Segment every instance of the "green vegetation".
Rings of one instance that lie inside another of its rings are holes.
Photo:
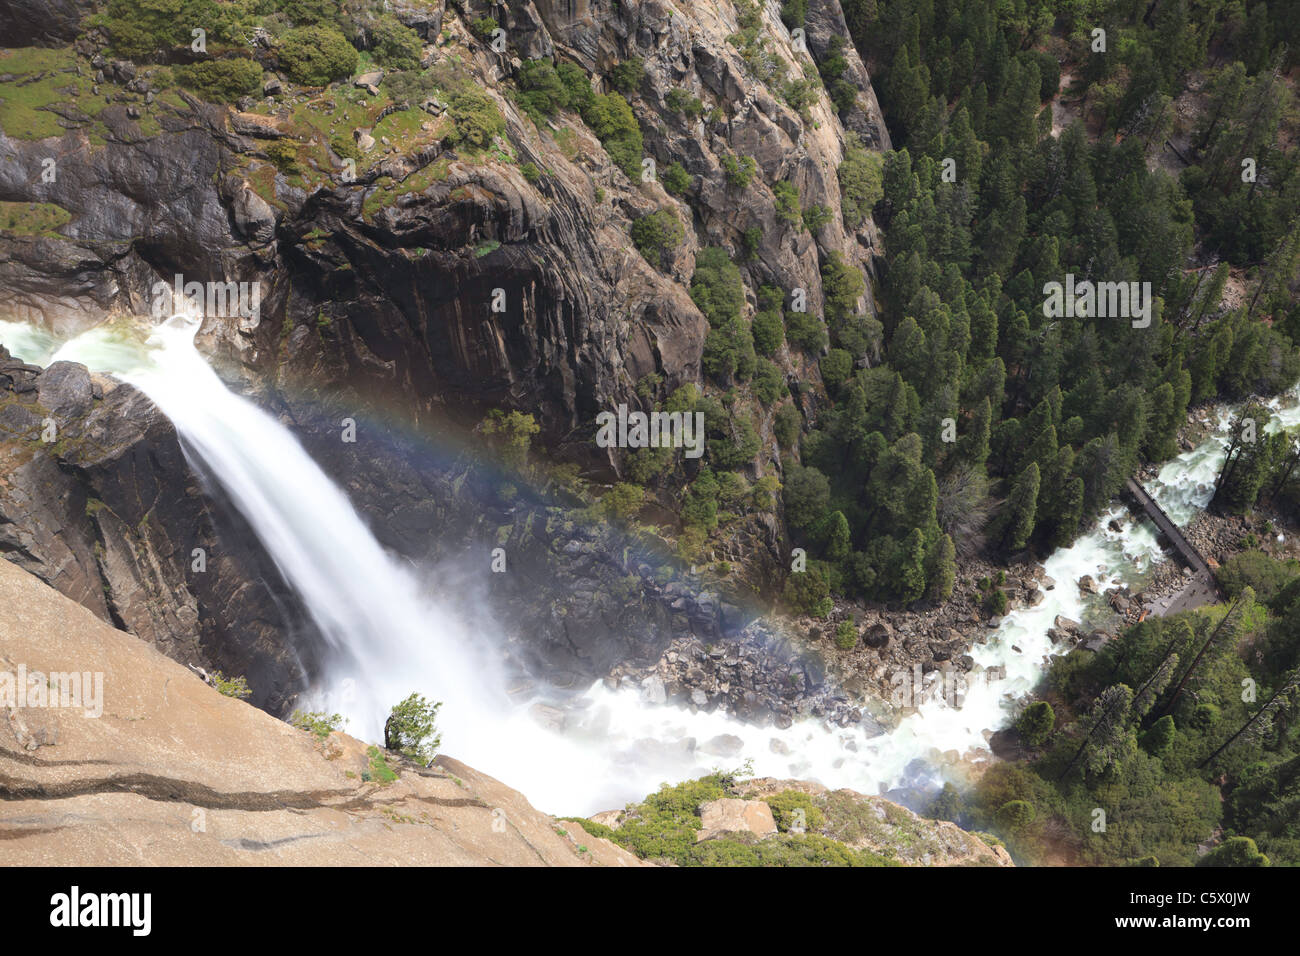
[[[526,469],[532,437],[540,432],[540,427],[531,414],[516,411],[504,412],[499,409],[492,409],[480,424],[479,429],[486,439],[489,445],[505,465],[514,471],[521,472]]]
[[[800,461],[827,481],[828,495],[794,503],[793,541],[815,558],[831,593],[904,604],[946,592],[954,576],[953,554],[1040,552],[1071,542],[1141,463],[1176,453],[1175,437],[1191,402],[1278,392],[1300,378],[1300,309],[1284,289],[1300,261],[1294,98],[1274,64],[1295,59],[1282,38],[1295,32],[1260,2],[1249,3],[1261,30],[1248,41],[1217,10],[1160,5],[1145,23],[1146,10],[1122,9],[1106,22],[1112,53],[1093,56],[1088,48],[1094,17],[1038,1],[1009,6],[983,0],[939,14],[920,0],[848,0],[843,4],[853,41],[867,60],[882,64],[882,102],[896,150],[880,157],[850,138],[839,175],[846,225],[856,227],[872,214],[887,251],[879,288],[867,290],[857,264],[826,254],[822,259],[824,324],[814,312],[785,312],[786,342],[816,357],[829,345],[821,368],[833,406],[822,409],[801,442]],[[1261,499],[1300,503],[1297,455],[1283,437],[1262,438],[1236,452],[1216,507],[1242,513]],[[1115,282],[1151,282],[1148,319],[1044,314],[1045,285],[1068,275]],[[1205,92],[1207,112],[1192,131],[1188,168],[1171,175],[1156,160],[1176,111],[1169,104],[1206,63],[1211,43],[1230,60],[1212,69]],[[1042,102],[1059,84],[1053,23],[1064,29],[1088,121],[1108,132],[1091,141],[1082,122],[1050,136],[1050,110]],[[1228,264],[1202,271],[1184,271],[1197,243],[1251,273],[1249,293],[1238,306],[1224,307]],[[817,65],[832,101],[843,111],[857,98],[848,73],[848,49],[834,43]],[[772,186],[780,224],[789,228],[817,227],[825,216],[811,207],[805,217],[796,188],[784,181]],[[1268,183],[1242,181],[1242,157],[1254,157],[1272,170]],[[997,588],[982,597],[990,613],[1001,613],[1006,600]],[[807,483],[785,481],[788,520],[793,499]],[[847,521],[847,556],[829,531]],[[957,442],[945,442],[943,423],[957,423]]]
[[[737,834],[696,842],[701,826],[699,811],[701,804],[733,795],[734,778],[731,774],[717,773],[673,786],[666,785],[640,803],[628,807],[624,821],[615,829],[574,817],[591,836],[608,839],[642,858],[668,861],[680,866],[889,866],[894,862],[868,850],[856,850],[832,838],[811,832],[824,826],[825,816],[808,795],[790,790],[769,798],[780,833],[761,840],[749,834]],[[792,826],[796,821],[801,810],[807,834]]]
[[[836,647],[842,650],[849,650],[855,647],[858,642],[858,635],[856,626],[850,621],[843,621],[836,625],[835,638],[835,643]]]
[[[861,225],[884,196],[883,183],[883,159],[881,154],[868,151],[859,144],[856,137],[849,133],[844,158],[838,170],[838,178],[842,194],[842,210],[845,223],[851,230]]]
[[[276,50],[279,61],[289,78],[298,83],[311,86],[321,86],[353,74],[358,66],[358,53],[342,34],[329,27],[309,26],[291,29],[281,37]]]
[[[612,86],[621,93],[626,94],[635,93],[645,72],[643,60],[638,57],[632,57],[614,66],[609,75],[609,79]]]
[[[703,115],[706,108],[700,99],[678,88],[672,88],[665,95],[665,104],[670,111],[684,114],[689,118],[697,118]]]
[[[393,708],[385,723],[384,732],[386,749],[397,752],[426,766],[432,761],[441,742],[441,737],[436,728],[436,717],[442,703],[430,702],[417,693],[413,693]]]
[[[294,710],[289,719],[289,723],[296,728],[313,734],[322,740],[326,739],[330,734],[341,729],[344,723],[344,718],[338,714],[328,714],[318,711],[300,711]]]
[[[644,487],[631,483],[621,482],[616,484],[602,497],[600,502],[603,513],[610,520],[626,521],[634,517],[642,507],[645,494]]]
[[[798,192],[792,184],[783,180],[773,184],[772,189],[777,220],[788,227],[795,228],[802,227],[803,219]]]
[[[743,285],[739,270],[722,249],[708,246],[696,256],[696,268],[691,280],[691,297],[710,323],[710,331],[704,344],[703,363],[709,375],[720,382],[727,383],[734,379],[747,381],[755,372],[756,362],[752,334],[742,315],[745,302]]]
[[[392,14],[385,14],[375,19],[368,28],[372,54],[376,62],[394,70],[414,70],[419,67],[422,53],[422,43],[418,34],[413,30],[403,25]]]
[[[31,237],[56,237],[60,235],[59,229],[71,220],[72,216],[67,210],[53,203],[36,203],[0,201],[0,232],[12,235]]]
[[[753,157],[747,156],[739,158],[729,154],[724,156],[720,162],[728,185],[737,189],[746,189],[753,178],[757,168],[756,162]]]
[[[1233,602],[1165,618],[1148,618],[1096,653],[1078,649],[1053,663],[1040,699],[1023,712],[1015,728],[1030,749],[1022,760],[995,765],[960,805],[946,809],[966,829],[992,829],[1020,862],[1035,863],[1050,857],[1083,864],[1126,865],[1154,856],[1160,865],[1295,865],[1300,862],[1300,698],[1300,580],[1293,574],[1262,576],[1256,568],[1252,576],[1289,581],[1266,604],[1245,584]],[[1224,841],[1204,857],[1197,850],[1221,827]]]
[[[496,102],[490,94],[475,86],[467,85],[456,92],[450,97],[447,111],[454,122],[454,129],[448,138],[454,144],[477,150],[485,149],[490,146],[495,138],[505,132],[505,121]]]
[[[666,191],[670,194],[676,196],[682,196],[689,190],[693,182],[693,178],[679,162],[674,161],[661,172],[660,181]]]
[[[226,677],[219,671],[215,671],[212,675],[214,686],[222,695],[238,699],[246,699],[251,696],[252,691],[246,678],[242,676]]]
[[[368,769],[362,772],[361,779],[366,782],[374,782],[380,785],[385,786],[394,782],[398,779],[398,775],[387,762],[386,758],[383,753],[378,747],[372,745],[367,748],[368,764]]]
[[[673,210],[665,208],[643,216],[632,223],[630,233],[633,243],[645,259],[657,268],[661,266],[664,254],[678,247],[685,237],[685,230],[679,218]]]
[[[225,59],[200,61],[189,65],[178,66],[175,70],[176,78],[181,85],[193,90],[205,99],[214,102],[232,102],[240,97],[260,92],[262,83],[262,69],[254,60],[236,57]]]
[[[626,100],[619,94],[615,92],[595,97],[583,108],[582,114],[584,121],[600,140],[613,162],[630,178],[636,179],[640,174],[640,166],[643,155],[643,137],[637,120]]]

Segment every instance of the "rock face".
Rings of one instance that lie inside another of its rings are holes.
[[[502,499],[496,485],[401,432],[477,422],[488,408],[518,408],[537,417],[549,455],[579,464],[591,478],[615,480],[625,467],[617,452],[592,445],[595,415],[622,402],[645,409],[637,383],[658,375],[657,401],[683,383],[699,381],[707,323],[688,293],[696,251],[717,245],[741,262],[749,285],[806,290],[809,312],[823,309],[821,262],[835,252],[870,274],[878,242],[872,222],[846,229],[835,171],[847,134],[824,92],[802,116],[756,77],[733,42],[735,11],[731,4],[574,4],[538,0],[497,10],[520,56],[556,55],[584,66],[602,93],[613,65],[639,56],[646,71],[627,97],[644,133],[644,152],[661,166],[677,159],[694,178],[689,202],[626,176],[578,117],[561,113],[539,128],[507,96],[523,62],[472,41],[454,48],[462,69],[498,102],[513,160],[457,154],[447,142],[375,146],[374,164],[348,182],[335,170],[303,190],[270,162],[269,146],[292,135],[289,98],[264,115],[205,104],[181,92],[149,104],[150,129],[139,121],[150,67],[93,57],[114,93],[90,126],[64,116],[62,137],[28,142],[0,134],[0,200],[56,203],[72,215],[57,237],[0,237],[0,314],[66,337],[118,313],[149,315],[156,283],[185,280],[260,282],[258,317],[209,317],[199,342],[227,378],[287,421],[350,496],[383,543],[417,563],[483,561],[492,546],[507,548],[512,570],[488,584],[522,671],[574,687],[626,661],[644,676],[670,647],[734,644],[710,684],[705,705],[788,721],[793,706],[776,683],[798,669],[798,695],[821,694],[835,720],[852,709],[823,686],[821,666],[762,649],[767,635],[740,634],[758,612],[734,595],[707,595],[699,579],[661,580],[659,564],[613,533],[570,528],[548,501]],[[168,425],[137,396],[103,385],[87,406],[84,371],[50,369],[37,397],[17,391],[36,380],[27,370],[0,397],[17,443],[0,449],[14,470],[0,488],[0,548],[59,589],[177,657],[251,678],[259,705],[282,709],[313,666],[310,625],[265,556],[220,501],[204,505]],[[739,594],[770,593],[785,571],[780,520],[752,517],[715,558],[736,564]],[[663,208],[690,226],[682,246],[656,269],[629,242],[631,222]],[[428,42],[469,33],[464,7],[400,0],[390,8]],[[860,59],[846,49],[859,99],[845,120],[869,147],[888,148],[888,135]],[[816,235],[780,225],[770,183],[794,182],[805,206],[825,206],[831,219]],[[369,412],[399,425],[373,441],[339,449],[336,422]],[[763,42],[793,75],[814,67],[794,51],[774,9],[763,8]],[[818,0],[809,9],[809,43],[816,54],[844,27],[838,0]],[[816,356],[781,356],[787,377],[814,384],[797,397],[811,414],[819,380]],[[759,409],[758,430],[767,446],[748,467],[752,479],[780,470],[767,409]],[[28,439],[56,397],[66,442],[42,449]],[[752,155],[763,174],[742,191],[728,184],[722,160]],[[70,35],[59,23],[91,5],[63,1],[47,19],[51,40]],[[669,92],[688,92],[709,107],[703,117],[669,107]],[[209,556],[206,577],[188,571],[195,547]],[[35,173],[53,151],[60,158],[53,182]],[[27,0],[0,0],[34,23]],[[546,173],[535,183],[520,172],[525,160]],[[387,183],[413,187],[379,203]],[[85,429],[111,442],[104,448],[81,441]],[[452,58],[444,47],[424,50],[430,62]],[[759,246],[743,257],[747,233]]]
[[[17,363],[0,346],[0,404],[0,553],[111,623],[127,629],[175,659],[249,677],[255,688],[254,702],[277,711],[296,690],[313,645],[310,627],[297,601],[238,514],[225,505],[218,489],[202,489],[190,470],[172,425],[145,396],[132,387],[90,375],[84,367],[60,361],[44,371]]]
[[[426,770],[336,732],[323,742],[239,701],[224,697],[188,670],[135,637],[112,628],[12,564],[0,560],[0,673],[67,674],[76,671],[102,675],[102,714],[86,718],[89,694],[80,707],[5,707],[0,724],[0,829],[6,831],[5,862],[21,866],[58,865],[75,859],[80,865],[382,865],[637,866],[646,864],[606,840],[589,837],[577,823],[560,822],[534,809],[521,794],[453,759],[443,756]],[[398,775],[387,785],[362,779],[375,767],[376,752]]]

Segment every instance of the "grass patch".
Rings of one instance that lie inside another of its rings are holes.
[[[58,230],[72,219],[72,214],[62,207],[52,203],[22,202],[0,202],[0,232],[12,235],[31,237],[59,237]]]
[[[374,782],[384,786],[390,784],[398,779],[398,774],[389,766],[385,757],[378,747],[371,745],[367,751],[369,759],[369,769],[361,774],[361,780],[368,782]]]

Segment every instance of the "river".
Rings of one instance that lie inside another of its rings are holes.
[[[571,705],[562,731],[534,721],[527,703],[507,698],[492,641],[483,639],[487,614],[462,618],[439,599],[438,582],[382,548],[346,497],[277,420],[227,388],[193,344],[199,323],[179,315],[158,326],[131,320],[111,321],[63,342],[27,324],[0,321],[0,343],[27,362],[76,361],[130,383],[148,394],[174,423],[191,466],[203,479],[220,485],[247,520],[291,586],[297,590],[328,644],[324,675],[307,696],[307,705],[344,715],[348,732],[369,741],[382,741],[382,726],[391,706],[414,690],[441,702],[442,750],[517,788],[548,813],[583,814],[624,805],[661,785],[748,762],[755,774],[802,778],[870,793],[961,775],[988,758],[987,735],[1013,718],[1018,701],[1035,686],[1053,654],[1067,649],[1047,637],[1057,614],[1085,623],[1104,608],[1103,597],[1081,593],[1075,582],[1086,573],[1101,591],[1122,583],[1139,590],[1163,556],[1150,523],[1133,520],[1119,504],[1100,516],[1093,529],[1042,562],[1056,585],[1037,606],[1013,611],[970,654],[977,663],[958,700],[938,692],[885,736],[805,719],[784,730],[745,724],[725,715],[650,703],[634,687],[611,690],[599,681]],[[1184,526],[1208,503],[1226,448],[1230,409],[1220,407],[1213,416],[1214,431],[1201,445],[1167,463],[1147,488],[1175,522]],[[1274,401],[1270,429],[1300,425],[1300,406]]]

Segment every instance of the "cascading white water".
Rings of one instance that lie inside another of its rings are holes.
[[[1057,614],[1082,621],[1099,599],[1081,594],[1074,581],[1091,574],[1103,592],[1111,583],[1138,583],[1163,556],[1149,524],[1124,520],[1121,533],[1106,527],[1123,509],[1111,509],[1091,532],[1047,558],[1044,569],[1058,584],[1038,606],[1009,613],[987,642],[970,650],[976,664],[959,707],[938,696],[883,737],[805,719],[784,730],[747,725],[723,715],[647,703],[635,689],[609,690],[599,681],[568,711],[562,732],[542,727],[504,693],[486,620],[463,620],[438,601],[438,581],[423,579],[384,551],[346,499],[282,425],[226,388],[192,344],[199,323],[178,317],[150,330],[122,322],[98,327],[62,344],[30,326],[0,321],[0,342],[28,362],[71,360],[117,376],[145,391],[174,422],[195,471],[220,485],[248,521],[330,644],[326,675],[310,696],[317,706],[348,717],[350,733],[378,742],[389,707],[414,690],[442,703],[443,750],[518,788],[546,811],[585,813],[620,805],[655,789],[663,780],[680,780],[749,759],[756,774],[815,779],[829,786],[876,792],[915,778],[916,761],[931,769],[987,758],[986,734],[1006,723],[1019,699],[1038,681],[1054,648],[1046,634]],[[1175,521],[1183,524],[1207,503],[1224,452],[1227,416],[1221,413],[1218,434],[1165,466],[1150,490]],[[1300,407],[1276,404],[1272,428],[1300,424]],[[724,746],[709,743],[724,735],[740,739]],[[1005,669],[1005,678],[984,680],[992,670]]]

